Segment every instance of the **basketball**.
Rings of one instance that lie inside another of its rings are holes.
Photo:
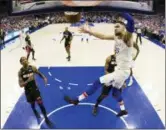
[[[79,12],[64,12],[65,17],[68,22],[73,23],[79,22],[81,18],[81,13]]]

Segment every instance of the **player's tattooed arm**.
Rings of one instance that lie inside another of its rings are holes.
[[[44,79],[45,78],[47,78],[34,66],[32,66],[34,72],[40,76],[40,77]]]
[[[18,73],[19,83],[20,87],[24,87],[25,84],[20,74],[20,70]]]
[[[133,46],[137,51],[136,56],[133,58],[134,62],[137,58],[140,52],[140,50],[138,45],[135,41],[133,45]]]
[[[83,33],[87,33],[101,39],[106,40],[114,40],[114,35],[107,35],[93,31],[92,30],[88,30],[82,27],[82,28],[79,29],[79,31]]]
[[[111,56],[107,57],[105,64],[105,69],[104,67],[105,73],[106,74],[110,73],[108,72],[109,62],[111,61],[110,57]]]
[[[44,80],[45,84],[47,84],[47,78],[34,66],[32,66],[34,72],[37,74]]]

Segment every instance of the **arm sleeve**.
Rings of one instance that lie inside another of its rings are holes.
[[[129,14],[127,13],[123,13],[122,16],[126,21],[125,22],[126,26],[126,30],[131,33],[135,32],[134,31],[134,21],[133,17]]]

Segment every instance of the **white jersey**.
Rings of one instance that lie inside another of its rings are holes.
[[[25,33],[21,32],[20,35],[20,41],[23,42],[24,42],[25,38]]]
[[[132,51],[133,47],[128,47],[124,42],[122,39],[117,39],[119,38],[115,37],[115,51],[117,66],[118,69],[127,70],[131,68],[132,60]]]

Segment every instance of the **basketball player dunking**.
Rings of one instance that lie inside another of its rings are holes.
[[[91,95],[95,93],[99,87],[100,88],[103,85],[110,87],[111,84],[114,89],[115,89],[114,92],[116,96],[117,101],[119,102],[120,108],[121,109],[117,116],[122,116],[127,114],[126,110],[125,109],[124,102],[121,93],[121,89],[126,79],[128,79],[130,75],[130,70],[132,59],[133,39],[134,25],[134,21],[132,17],[127,13],[123,13],[118,19],[115,25],[115,35],[107,35],[96,32],[89,30],[84,29],[86,28],[81,28],[80,31],[86,33],[87,33],[101,39],[110,40],[115,40],[115,56],[117,65],[117,69],[112,73],[102,76],[95,81],[91,87],[90,87],[84,92],[79,96],[74,99],[72,99],[68,96],[65,96],[64,99],[69,103],[76,105],[81,101]]]
[[[98,106],[109,94],[112,89],[112,95],[116,100],[116,89],[112,87],[112,86],[111,84],[108,88],[106,85],[103,85],[102,91],[99,97],[98,97],[95,105],[92,112],[94,116],[95,115],[96,115],[98,111]],[[105,74],[113,73],[115,70],[116,64],[117,66],[116,61],[116,56],[114,55],[110,55],[112,56],[107,57],[105,64]],[[125,82],[124,84],[124,88],[126,86]],[[127,115],[127,111],[125,111],[126,113]],[[122,87],[121,90],[122,92]]]
[[[102,91],[99,97],[98,97],[92,113],[94,114],[92,115],[96,115],[98,110],[98,106],[109,94],[112,89],[112,95],[116,100],[116,89],[113,88],[111,84],[109,87],[108,87],[104,85],[103,86]],[[117,66],[116,61],[116,60],[115,56],[116,57],[115,55],[110,55],[112,56],[107,57],[105,64],[105,74],[113,73],[115,70],[116,64]],[[137,52],[134,58],[133,57],[133,61],[135,61],[139,53],[139,49],[137,44],[135,42],[133,46],[137,51]],[[131,70],[130,75],[130,81],[128,85],[129,87],[129,85],[131,86],[133,82],[132,80],[131,82],[133,73],[132,71],[132,67],[130,70]],[[126,83],[125,82],[123,88],[127,87],[126,86]],[[128,112],[126,111],[125,111],[126,113]],[[122,93],[122,88],[121,91]]]
[[[40,108],[42,113],[43,113],[43,114],[46,122],[50,127],[52,123],[49,120],[47,116],[46,110],[43,103],[40,93],[40,92],[37,86],[35,79],[35,74],[39,75],[44,81],[46,85],[47,83],[47,79],[42,73],[38,71],[38,69],[34,66],[29,65],[28,61],[26,57],[21,57],[20,60],[21,65],[23,66],[20,70],[18,74],[19,82],[20,87],[23,88],[24,88],[26,97],[27,98],[27,102],[31,104],[31,107],[36,117],[36,118],[40,118],[40,116],[35,108],[35,102],[37,102],[37,104],[38,104]]]
[[[31,42],[30,37],[27,32],[26,35],[25,39],[26,45],[25,49],[24,47],[22,48],[26,50],[27,54],[27,59],[28,61],[31,51],[32,53],[32,60],[36,60],[34,56],[35,56],[35,51],[33,47]]]
[[[66,57],[68,60],[69,62],[71,58],[70,46],[71,48],[71,43],[73,38],[72,34],[68,29],[68,27],[66,27],[64,32],[63,33],[63,37],[60,42],[60,44],[63,40],[64,38],[65,40],[65,48],[68,55],[68,57]]]

